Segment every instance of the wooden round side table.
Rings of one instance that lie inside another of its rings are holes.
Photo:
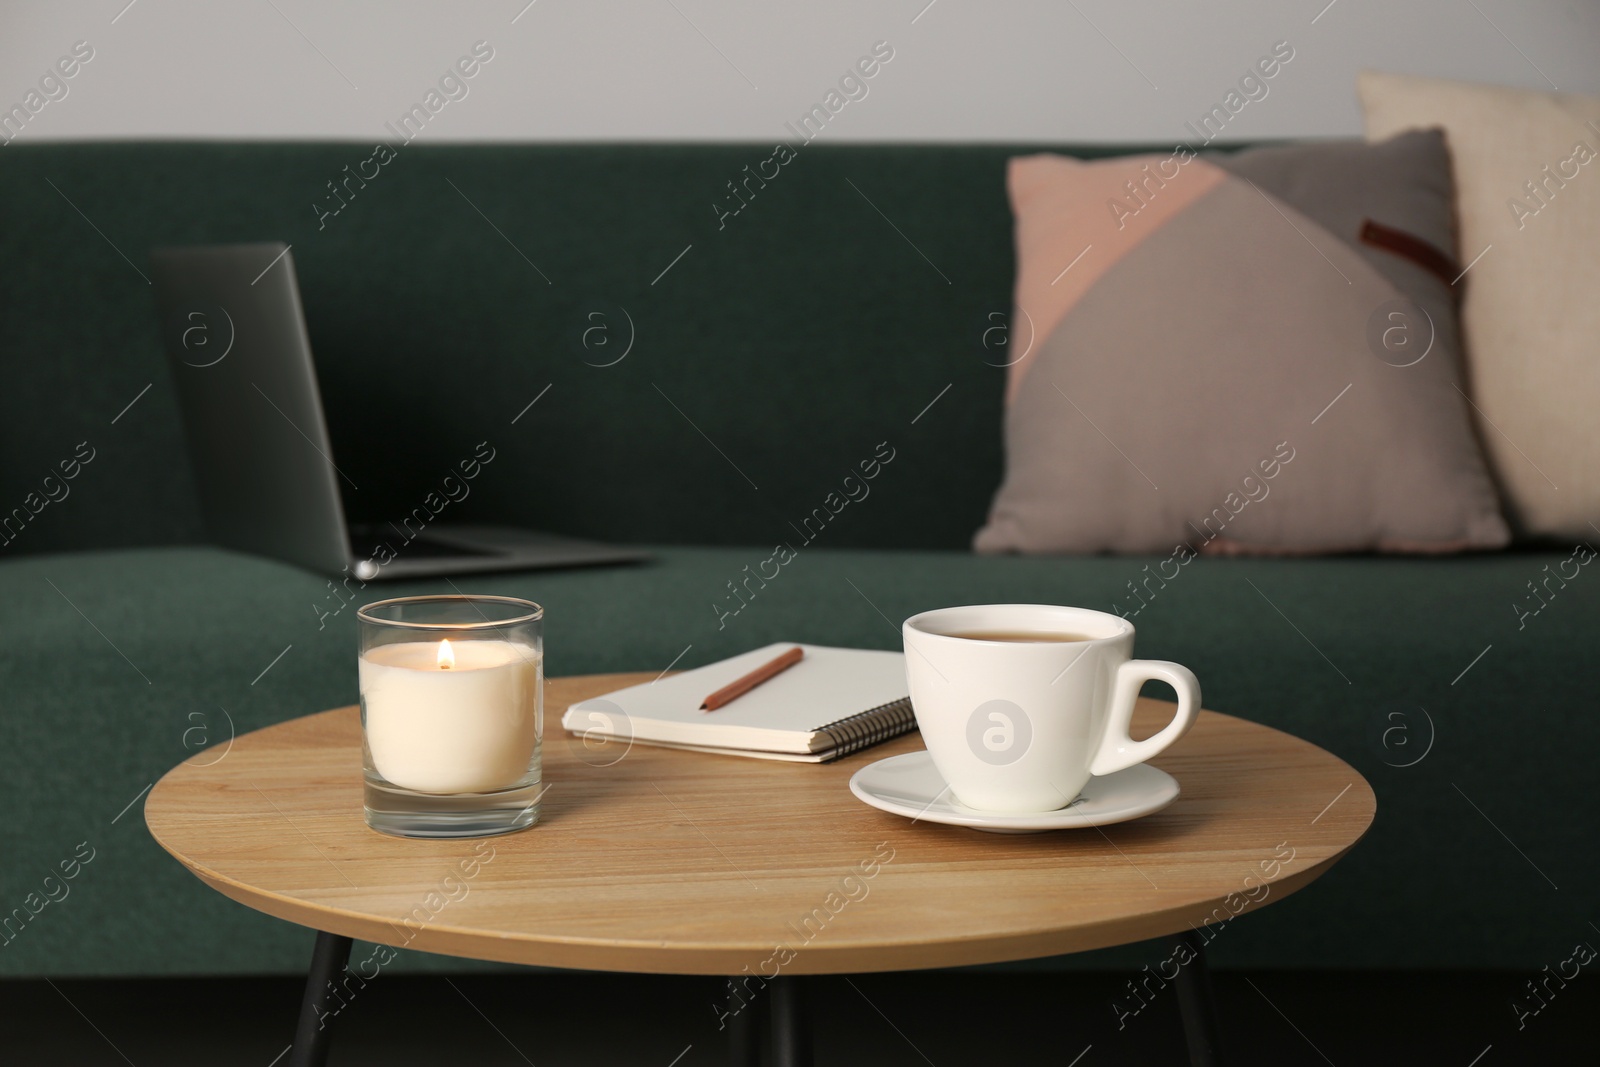
[[[144,816],[154,839],[210,887],[248,906],[318,931],[291,1064],[320,1064],[326,1059],[330,1006],[354,939],[476,959],[594,970],[731,976],[722,1022],[734,1028],[736,1054],[754,1064],[761,1029],[776,1034],[779,1064],[810,1062],[798,976],[954,966],[1049,956],[1177,934],[1187,950],[1174,977],[1194,1063],[1214,1063],[1215,1034],[1205,974],[1204,927],[1283,898],[1320,876],[1364,834],[1375,816],[1375,795],[1360,773],[1318,746],[1267,727],[1206,710],[1188,736],[1154,761],[1182,785],[1180,798],[1158,813],[1116,826],[1006,837],[897,817],[860,804],[846,787],[851,774],[872,760],[922,747],[915,733],[827,765],[792,764],[575,739],[555,727],[545,734],[542,822],[525,832],[475,840],[407,840],[374,833],[363,821],[359,709],[345,706],[239,736],[221,757],[209,749],[172,769],[149,793]],[[546,697],[552,726],[566,705],[653,677],[624,674],[549,679]],[[1134,719],[1146,734],[1171,717],[1170,705],[1146,699]]]

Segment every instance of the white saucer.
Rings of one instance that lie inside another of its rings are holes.
[[[954,799],[926,749],[879,760],[859,770],[850,781],[850,789],[860,800],[880,810],[922,821],[968,827],[993,833],[1029,833],[1106,825],[1135,819],[1162,809],[1179,796],[1179,785],[1172,776],[1145,763],[1112,774],[1091,778],[1080,796],[1065,808],[1049,812],[1014,814],[971,809]]]

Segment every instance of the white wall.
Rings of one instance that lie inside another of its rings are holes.
[[[829,90],[849,65],[883,39],[896,55],[827,128],[828,140],[1161,141],[1182,135],[1182,124],[1218,102],[1247,67],[1279,40],[1289,40],[1296,57],[1230,126],[1227,139],[1358,134],[1353,75],[1366,67],[1600,95],[1600,5],[1588,0],[1336,0],[1194,2],[1094,0],[934,0],[823,0],[782,6],[725,0],[535,0],[480,0],[450,3],[292,0],[99,0],[81,3],[8,0],[0,8],[0,106],[20,102],[54,61],[83,39],[96,56],[14,136],[17,142],[114,137],[376,138],[478,39],[489,41],[496,56],[469,84],[469,96],[446,106],[420,135],[426,140],[772,140]]]

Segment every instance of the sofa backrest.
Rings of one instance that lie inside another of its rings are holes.
[[[351,517],[376,521],[413,512],[485,440],[495,455],[449,518],[503,522],[628,541],[773,544],[802,530],[822,546],[965,547],[1000,477],[1003,342],[1026,344],[1026,328],[1007,331],[1014,258],[1003,168],[1018,146],[376,146],[349,144],[98,143],[5,147],[1,153],[0,344],[7,371],[0,399],[0,515],[24,508],[3,541],[9,553],[203,540],[175,399],[160,347],[146,255],[156,245],[281,239],[292,244],[337,461],[353,482]],[[93,457],[68,483],[59,472],[85,441]]]

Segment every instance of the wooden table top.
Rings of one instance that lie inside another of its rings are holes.
[[[241,735],[220,759],[210,748],[171,770],[149,793],[144,816],[155,839],[210,887],[248,906],[291,922],[364,940],[471,958],[584,969],[682,974],[837,973],[963,965],[1046,956],[1159,937],[1280,900],[1319,876],[1363,835],[1375,817],[1375,795],[1360,773],[1306,740],[1207,710],[1187,736],[1153,762],[1176,777],[1183,792],[1167,809],[1130,823],[1025,836],[1003,836],[902,818],[865,806],[846,787],[851,774],[875,759],[923,747],[915,733],[826,765],[796,764],[633,746],[623,758],[593,753],[558,727],[568,704],[653,677],[629,674],[549,679],[541,822],[527,831],[475,840],[410,840],[378,834],[364,824],[359,711],[352,705]],[[1172,712],[1167,702],[1143,700],[1135,717],[1135,737],[1153,732]]]

